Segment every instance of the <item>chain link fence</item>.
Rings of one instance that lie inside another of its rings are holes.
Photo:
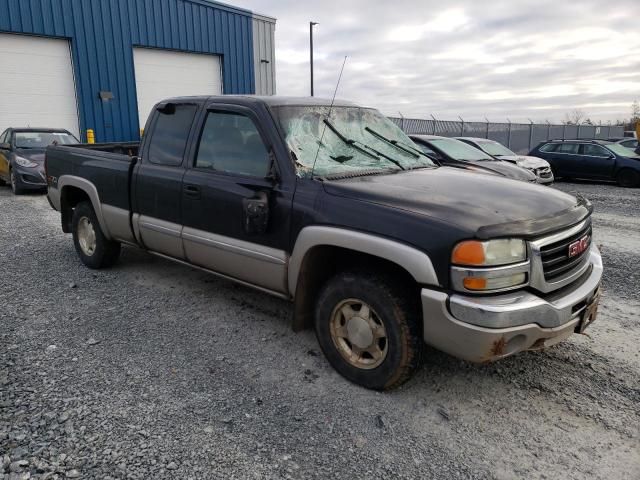
[[[452,137],[462,136],[488,138],[499,142],[519,154],[525,154],[541,142],[553,139],[599,139],[606,140],[610,138],[623,136],[624,127],[620,126],[600,125],[571,125],[520,123],[467,122],[463,120],[455,121],[449,121],[434,119],[417,119],[388,117],[407,134],[425,134]]]

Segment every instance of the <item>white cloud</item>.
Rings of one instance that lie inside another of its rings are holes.
[[[466,15],[464,10],[459,8],[454,8],[439,13],[431,20],[422,24],[416,25],[402,25],[395,27],[388,32],[387,39],[394,42],[411,42],[419,40],[425,37],[425,35],[431,32],[438,33],[450,33],[458,30],[465,26],[470,20]]]
[[[293,0],[238,0],[241,6],[276,17],[276,65],[278,94],[307,95],[309,90],[308,21],[320,22],[315,29],[315,88],[318,95],[331,97],[345,55],[349,55],[338,96],[380,108],[384,113],[426,117],[436,112],[439,118],[491,119],[532,120],[561,120],[566,112],[576,108],[583,108],[591,118],[604,120],[628,117],[632,100],[640,98],[640,31],[638,27],[640,4],[637,0],[618,0],[614,9],[603,8],[601,0],[584,0],[578,3],[553,0],[454,0],[444,3],[440,0],[396,0],[392,2],[364,0],[326,0],[316,3]]]

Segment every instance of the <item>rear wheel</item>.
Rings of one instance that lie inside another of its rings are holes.
[[[115,264],[118,259],[121,247],[120,243],[108,240],[105,236],[101,229],[95,213],[91,205],[87,202],[81,202],[75,207],[72,222],[72,231],[75,248],[82,262],[87,266],[94,269],[106,268]]]
[[[397,283],[386,277],[375,273],[355,272],[343,272],[328,281],[322,289],[318,298],[315,319],[315,328],[318,341],[327,359],[336,370],[347,379],[364,387],[379,390],[392,389],[407,381],[418,367],[422,350],[422,342],[418,320],[419,310],[416,304]]]
[[[635,187],[640,186],[640,174],[638,171],[628,168],[624,168],[617,173],[616,180],[619,185],[623,187]]]

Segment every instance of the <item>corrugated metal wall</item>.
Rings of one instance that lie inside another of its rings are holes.
[[[75,76],[81,129],[94,128],[97,141],[137,140],[139,131],[132,47],[141,46],[222,55],[224,93],[254,93],[253,16],[251,12],[202,0],[0,0],[0,31],[66,38],[70,39]],[[98,93],[105,90],[113,92],[114,99],[108,102],[98,99]]]
[[[275,60],[274,56],[275,34],[275,19],[272,18],[254,14],[253,23],[253,38],[254,60],[255,80],[256,94],[261,95],[275,95],[276,91],[275,86]]]

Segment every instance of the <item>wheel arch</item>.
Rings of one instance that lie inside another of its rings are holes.
[[[417,288],[424,284],[438,286],[439,282],[429,256],[423,252],[400,242],[365,233],[333,227],[314,226],[303,229],[297,240],[289,262],[288,288],[294,300],[294,312],[293,327],[296,331],[311,327],[315,301],[319,290],[324,282],[339,271],[355,267],[380,270],[406,284],[408,288]]]
[[[65,175],[58,178],[58,187],[60,194],[60,208],[62,224],[62,228],[65,233],[70,233],[73,210],[77,204],[83,201],[89,201],[95,213],[103,233],[107,239],[111,239],[103,214],[99,196],[96,187],[89,181],[79,177]]]

